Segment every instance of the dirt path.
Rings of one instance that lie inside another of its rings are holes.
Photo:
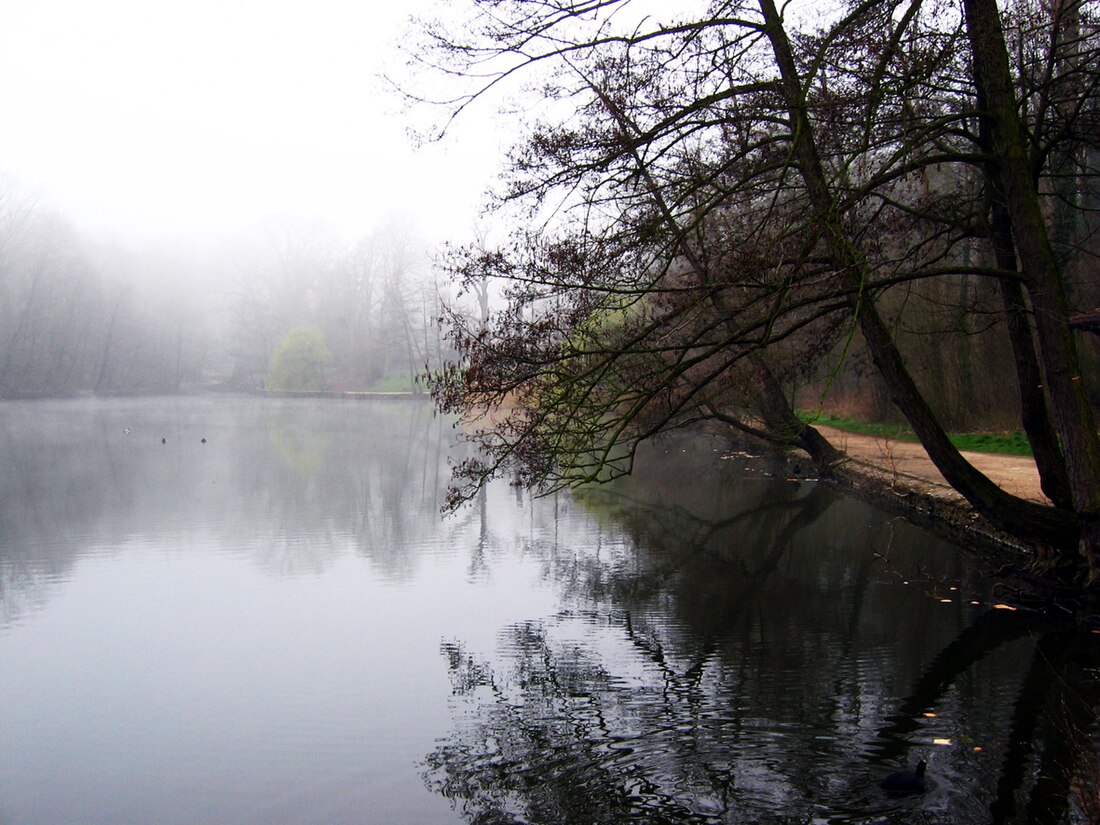
[[[837,447],[845,451],[855,461],[870,465],[908,485],[927,486],[927,492],[943,497],[961,498],[953,491],[933,464],[921,444],[850,433],[829,427],[819,426],[818,430]],[[1018,496],[1049,504],[1041,490],[1037,471],[1032,457],[970,452],[962,453],[980,471],[1005,490]]]

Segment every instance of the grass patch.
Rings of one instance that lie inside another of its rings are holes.
[[[408,375],[392,375],[378,380],[368,385],[365,390],[372,392],[412,392],[417,389]]]
[[[804,423],[808,423],[831,427],[853,433],[877,437],[916,442],[917,438],[911,429],[902,425],[870,422],[855,418],[814,413],[809,411],[798,411],[798,416]]]
[[[852,433],[915,443],[919,440],[910,428],[904,425],[876,423],[848,417],[819,414],[809,411],[798,411],[798,415],[801,420],[808,423],[831,427]],[[1024,433],[1017,432],[1013,433],[959,433],[949,434],[949,439],[958,449],[968,451],[1026,456],[1033,455],[1030,445]]]
[[[951,434],[948,436],[958,449],[977,452],[998,453],[1025,456],[1032,456],[1032,449],[1024,433],[1017,432],[1008,434],[986,433]]]

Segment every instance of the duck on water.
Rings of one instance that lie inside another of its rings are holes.
[[[884,790],[896,793],[917,793],[925,790],[925,774],[927,763],[923,758],[917,764],[914,771],[901,771],[893,773],[887,776],[879,786]]]

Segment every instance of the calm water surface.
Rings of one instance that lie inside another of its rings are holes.
[[[1091,638],[1040,615],[994,608],[1004,595],[956,548],[818,484],[789,481],[763,461],[730,455],[721,442],[665,442],[629,482],[608,489],[535,500],[497,484],[454,518],[439,518],[453,430],[421,402],[213,399],[0,403],[0,823],[246,823],[983,822],[1056,821],[1066,814],[1068,776],[1081,768],[1056,732],[1062,717],[1086,724],[1096,696]],[[929,790],[919,797],[891,798],[876,787],[883,775],[922,758],[929,760]]]

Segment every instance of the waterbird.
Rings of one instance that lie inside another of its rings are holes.
[[[915,793],[925,791],[925,774],[927,762],[923,759],[918,762],[914,771],[901,771],[892,773],[885,778],[880,786],[883,790],[902,793]]]

